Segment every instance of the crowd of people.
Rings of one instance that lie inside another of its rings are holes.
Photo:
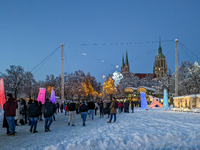
[[[59,101],[53,104],[49,99],[46,99],[44,104],[41,103],[41,101],[34,100],[30,99],[27,104],[23,98],[19,101],[18,101],[14,98],[13,97],[11,93],[6,95],[7,100],[3,106],[4,112],[5,110],[4,114],[3,127],[7,127],[7,136],[12,136],[16,134],[15,127],[16,126],[18,126],[18,120],[21,124],[22,125],[29,124],[31,133],[37,133],[37,125],[38,121],[43,121],[42,117],[44,117],[44,131],[47,132],[51,132],[50,127],[54,119],[55,122],[55,114],[60,113],[58,112],[63,113],[63,109],[65,111],[65,115],[69,115],[68,120],[68,126],[75,126],[75,115],[77,114],[81,114],[81,117],[83,121],[83,126],[86,126],[85,121],[86,123],[87,116],[92,120],[94,119],[94,115],[97,115],[97,110],[99,110],[100,114],[100,118],[103,118],[106,114],[108,119],[110,120],[106,123],[110,123],[112,122],[112,118],[114,118],[113,124],[114,123],[116,122],[116,114],[118,109],[118,113],[119,113],[123,112],[123,108],[125,113],[129,113],[129,102],[128,100],[123,103],[124,102],[117,102],[114,96],[112,99],[113,100],[95,101],[91,98],[88,102],[84,101],[76,102],[72,100],[65,101],[59,105]],[[132,114],[134,111],[134,104],[135,103],[131,102],[131,106]]]

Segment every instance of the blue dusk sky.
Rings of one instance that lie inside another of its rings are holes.
[[[77,70],[82,70],[87,74],[89,71],[91,75],[96,77],[97,81],[102,83],[102,76],[112,74],[116,69],[117,64],[120,72],[122,61],[122,56],[128,52],[130,71],[134,73],[153,73],[153,64],[158,51],[159,43],[159,35],[161,38],[161,44],[163,53],[166,57],[168,67],[173,73],[175,70],[175,39],[179,40],[179,67],[183,61],[197,62],[200,63],[200,0],[16,0],[0,0],[0,72],[4,73],[6,69],[10,68],[10,65],[19,65],[23,67],[25,71],[32,71],[36,80],[45,80],[46,76],[53,74],[58,77],[61,73],[61,51],[60,44],[64,43],[64,72],[72,73]],[[40,63],[39,67],[35,67]]]

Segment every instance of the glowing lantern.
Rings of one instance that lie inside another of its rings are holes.
[[[148,108],[147,100],[146,99],[145,92],[140,92],[141,104],[141,108],[143,109]]]
[[[52,88],[51,95],[50,101],[54,104],[55,102],[55,92]]]
[[[5,104],[5,97],[4,86],[4,82],[3,78],[1,78],[0,83],[0,107],[4,108],[3,107],[4,102]]]
[[[39,102],[40,100],[43,105],[45,102],[45,98],[46,88],[41,88],[40,87],[38,96],[37,101]]]

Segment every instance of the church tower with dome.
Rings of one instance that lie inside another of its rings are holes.
[[[165,59],[165,55],[162,53],[161,42],[159,39],[159,44],[158,53],[156,57],[155,58],[154,66],[153,69],[153,73],[156,74],[157,78],[159,78],[167,76],[167,63]]]

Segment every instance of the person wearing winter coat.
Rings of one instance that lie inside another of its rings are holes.
[[[97,111],[99,107],[96,101],[95,104],[95,115],[97,115]]]
[[[29,123],[27,121],[27,107],[26,102],[22,97],[21,99],[21,103],[20,101],[21,105],[23,105],[23,110],[22,111],[23,113],[22,114],[25,120],[25,121],[24,125],[25,124]]]
[[[103,108],[103,102],[101,100],[99,104],[100,112],[100,118],[104,117]]]
[[[62,102],[60,106],[61,113],[63,113],[64,106]]]
[[[5,110],[5,116],[9,125],[10,134],[8,134],[8,136],[12,136],[15,135],[15,124],[14,119],[16,115],[16,110],[18,107],[18,105],[16,99],[14,98],[13,97],[11,93],[10,93],[6,95],[8,96],[7,97],[8,101],[5,102],[3,106],[4,112]]]
[[[108,116],[107,118],[109,118],[110,114],[110,108],[111,104],[110,100],[108,101],[107,102],[107,109],[106,107]]]
[[[121,103],[123,102],[119,102],[118,105],[118,112],[121,113],[123,104]]]
[[[89,114],[89,118],[91,114],[92,117],[92,121],[94,119],[94,115],[95,105],[92,99],[91,99],[89,103],[88,104]]]
[[[38,119],[39,119],[39,116],[41,112],[40,113],[40,108],[37,100],[35,100],[34,103],[30,104],[28,108],[28,111],[29,117],[31,121],[31,126],[30,131],[31,133],[34,126],[34,130],[33,133],[37,133],[39,131],[36,131]]]
[[[4,113],[3,124],[3,128],[7,128],[7,133],[5,134],[10,134],[9,127],[7,120],[5,116],[5,111]]]
[[[44,106],[43,104],[43,109],[45,121],[45,132],[49,132],[52,130],[49,129],[52,123],[53,119],[52,118],[54,111],[54,110],[52,103],[48,100],[50,99],[46,99]]]
[[[116,105],[115,105],[117,101],[116,100],[113,96],[110,107],[111,113],[111,117],[109,121],[106,123],[111,123],[113,117],[114,115],[114,122],[113,123],[117,122],[116,121]]]
[[[15,123],[16,126],[19,126],[17,123],[18,120],[20,120],[21,125],[25,125],[24,124],[23,120],[22,122],[23,118],[22,111],[24,108],[23,109],[24,106],[20,104],[19,100],[17,103],[18,103],[18,108],[16,110]]]
[[[80,110],[83,121],[83,126],[85,126],[85,124],[87,116],[88,106],[83,102],[80,107],[79,110]]]
[[[74,119],[75,121],[75,117],[76,105],[74,102],[73,100],[72,103],[71,101],[67,107],[69,109],[69,113],[68,126],[70,126],[70,122],[72,121],[72,126],[75,126]]]
[[[55,120],[56,108],[56,104],[54,102],[54,105],[51,101],[51,103],[53,107],[53,115],[52,115],[55,122]]]
[[[42,113],[43,103],[42,105],[41,101],[39,101],[39,105],[38,103],[40,109],[40,113],[39,118],[40,121],[43,121],[42,117]]]
[[[131,108],[133,114],[134,112],[134,103],[135,102],[131,101]]]
[[[107,104],[105,99],[103,102],[103,111],[105,116],[107,112],[107,110],[106,112],[107,108]]]
[[[56,102],[56,108],[59,114],[59,108],[60,106],[58,102]]]
[[[69,115],[68,113],[69,111],[67,107],[68,103],[66,103],[65,106],[65,116],[66,114]]]

